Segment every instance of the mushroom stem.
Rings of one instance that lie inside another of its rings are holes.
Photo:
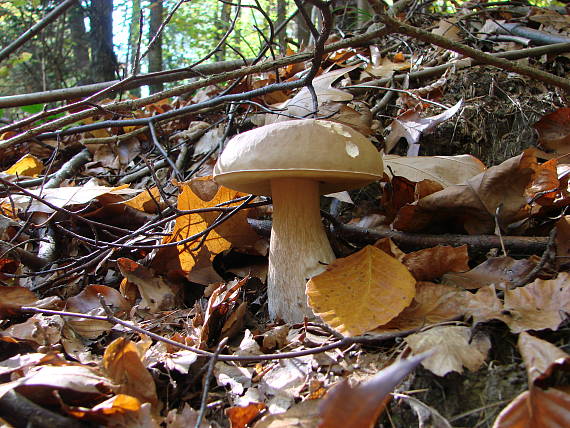
[[[327,236],[321,221],[319,198],[319,183],[313,180],[293,178],[271,179],[271,191],[273,203],[273,222],[270,242],[268,280],[268,298],[269,314],[272,319],[280,318],[289,323],[302,322],[305,316],[312,318],[314,314],[307,304],[306,285],[308,279],[323,271],[335,258]]]

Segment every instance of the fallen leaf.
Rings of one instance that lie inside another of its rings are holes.
[[[125,258],[120,258],[116,261],[120,271],[130,283],[135,283],[142,298],[141,307],[147,309],[152,313],[177,307],[180,297],[179,286],[171,283],[155,274],[149,269],[132,260]]]
[[[313,79],[313,87],[318,98],[319,106],[324,103],[339,102],[347,102],[353,100],[353,95],[346,91],[336,88],[332,86],[335,81],[342,76],[360,66],[358,64],[353,66],[344,68],[321,74]],[[284,113],[300,117],[304,117],[313,111],[313,99],[310,91],[304,86],[296,95],[283,106],[285,110]],[[279,115],[270,115],[266,118],[265,125],[273,123],[291,119],[287,117]]]
[[[3,173],[7,174],[21,176],[36,177],[43,172],[44,166],[42,162],[34,156],[30,154],[26,154],[21,158],[14,164]]]
[[[267,406],[263,403],[251,403],[246,406],[236,406],[228,408],[224,411],[226,415],[230,420],[231,428],[244,428],[260,414]]]
[[[412,300],[415,294],[415,279],[402,263],[373,246],[368,246],[346,258],[338,259],[327,267],[326,271],[310,279],[307,285],[308,302],[316,315],[321,317],[325,322],[342,334],[352,336],[358,335],[387,323],[398,315]]]
[[[114,340],[105,350],[103,361],[103,366],[106,372],[113,381],[118,385],[117,392],[138,398],[141,402],[149,402],[155,409],[159,404],[153,377],[145,367],[142,362],[140,352],[136,345],[132,341],[121,337]]]
[[[469,301],[471,294],[457,287],[442,284],[438,284],[426,282],[418,282],[416,285],[416,294],[411,304],[406,308],[395,318],[386,324],[367,333],[373,335],[387,333],[395,331],[407,331],[459,318],[464,315],[466,302]]]
[[[465,272],[457,273],[447,273],[442,278],[442,282],[447,284],[454,285],[468,289],[476,289],[490,285],[497,285],[502,284],[508,288],[513,284],[526,276],[536,267],[538,260],[532,257],[525,259],[517,260],[507,256],[489,258],[474,268]]]
[[[116,315],[120,317],[123,313],[128,313],[131,307],[118,291],[110,287],[99,285],[89,285],[85,289],[75,296],[68,298],[66,307],[67,311],[91,315],[105,316],[105,312],[99,300],[99,296],[103,297],[106,303]],[[84,318],[72,317],[65,317],[66,322],[75,332],[84,337],[90,339],[95,339],[111,329],[114,325],[109,322]]]
[[[501,412],[493,424],[493,428],[561,428],[570,426],[570,395],[560,390],[553,388],[543,390],[537,387],[531,387],[530,391],[525,391],[516,398],[506,407]]]
[[[538,279],[526,286],[505,291],[503,319],[514,333],[530,330],[541,330],[546,329],[557,330],[561,323],[565,321],[570,313],[570,274],[566,272],[560,272],[557,278],[549,280]]]
[[[538,384],[551,377],[552,373],[558,368],[563,368],[567,370],[570,366],[570,355],[551,343],[533,336],[523,331],[519,336],[517,345],[525,364],[530,385],[542,386]]]
[[[439,376],[443,376],[452,371],[462,373],[464,366],[471,371],[476,371],[483,363],[491,346],[491,342],[487,336],[481,335],[472,336],[472,331],[470,328],[461,326],[438,326],[430,329],[426,331],[410,335],[405,340],[415,354],[417,354],[428,351],[433,351],[432,355],[422,361],[422,365],[427,369]]]
[[[394,148],[401,138],[405,138],[408,143],[408,156],[417,156],[419,152],[419,142],[421,135],[433,131],[437,125],[446,121],[458,112],[462,106],[463,102],[461,99],[453,106],[441,113],[437,115],[425,118],[420,117],[418,112],[414,110],[410,110],[406,112],[394,119],[390,126],[391,130],[385,141],[385,150],[387,154]]]
[[[411,231],[420,231],[435,221],[448,223],[453,220],[461,225],[471,234],[484,234],[493,233],[495,229],[495,219],[498,211],[498,222],[505,229],[508,225],[527,215],[523,210],[527,203],[525,192],[537,167],[537,160],[528,150],[523,153],[485,171],[467,180],[464,184],[451,186],[423,198],[414,205],[409,205],[402,208],[394,222],[394,227],[400,230]]]
[[[196,265],[201,247],[208,251],[207,257],[212,261],[214,256],[232,247],[245,248],[252,248],[259,238],[247,222],[247,210],[241,210],[230,218],[208,233],[201,246],[196,245],[204,238],[197,238],[187,243],[159,250],[151,266],[162,273],[177,269],[187,273]],[[211,208],[221,204],[226,207],[235,207],[244,201],[226,204],[226,202],[248,195],[218,185],[209,177],[204,177],[180,184],[181,193],[178,198],[178,210],[191,210],[203,208]],[[220,216],[218,211],[180,215],[177,219],[173,230],[170,236],[164,239],[163,243],[167,244],[184,240],[203,231],[213,223]]]
[[[404,177],[413,182],[418,182],[428,179],[436,182],[440,184],[445,188],[455,184],[460,184],[472,177],[483,172],[486,168],[484,164],[472,155],[440,156],[420,156],[406,157],[388,154],[384,156],[385,171],[390,176],[394,175]]]
[[[410,372],[414,370],[428,355],[423,354],[407,359],[398,361],[385,368],[368,380],[352,387],[347,380],[343,380],[329,391],[321,401],[319,408],[320,421],[316,428],[334,428],[357,427],[362,428],[375,426],[376,421],[390,398],[390,394]]]
[[[556,152],[558,154],[565,154],[570,152],[570,108],[565,107],[557,109],[557,110],[542,117],[534,126],[534,127],[538,133],[538,142],[542,148]]]
[[[468,263],[469,259],[466,245],[455,247],[441,245],[434,247],[420,250],[406,254],[403,259],[402,262],[410,271],[417,281],[427,281],[437,279],[447,272],[462,272],[469,269]]]

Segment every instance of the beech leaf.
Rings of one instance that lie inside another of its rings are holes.
[[[338,259],[327,267],[326,271],[310,279],[307,285],[308,302],[316,314],[332,327],[342,334],[352,336],[362,334],[395,318],[412,300],[415,294],[415,279],[402,263],[373,246],[367,246],[346,258]]]

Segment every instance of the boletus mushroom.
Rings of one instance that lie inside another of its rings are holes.
[[[214,178],[218,183],[235,190],[253,194],[272,196],[273,213],[269,255],[268,286],[268,300],[269,314],[272,319],[280,318],[286,322],[302,322],[305,316],[310,318],[315,317],[308,305],[305,288],[308,279],[323,271],[335,258],[321,220],[319,195],[357,188],[381,178],[383,171],[381,155],[367,138],[350,127],[330,121],[311,119],[280,122],[264,126],[239,134],[230,140],[215,165]]]

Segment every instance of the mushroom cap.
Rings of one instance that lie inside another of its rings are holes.
[[[214,177],[216,182],[232,189],[257,195],[271,195],[270,181],[274,179],[289,178],[312,179],[320,182],[320,193],[325,194],[357,188],[381,178],[383,173],[382,156],[368,139],[350,127],[339,123],[323,120],[303,119],[275,123],[257,128],[240,134],[231,139],[218,159],[214,169]]]

